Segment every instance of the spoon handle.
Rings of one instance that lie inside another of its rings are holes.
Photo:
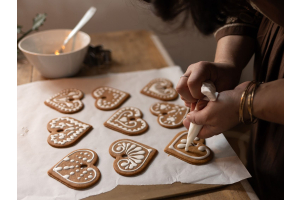
[[[96,8],[95,7],[91,7],[85,14],[82,18],[78,23],[74,29],[72,30],[68,36],[64,41],[63,46],[65,46],[72,37],[86,24],[95,13],[96,12]]]

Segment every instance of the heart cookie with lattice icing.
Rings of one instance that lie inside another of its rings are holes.
[[[142,113],[138,108],[130,107],[123,107],[116,111],[104,124],[104,126],[127,135],[137,135],[143,133],[148,129],[148,125],[146,121],[142,119]]]
[[[109,147],[109,152],[112,157],[116,158],[113,165],[116,172],[124,176],[133,176],[138,174],[145,170],[156,155],[157,154],[157,150],[153,148],[138,142],[128,139],[120,139],[122,140],[118,140],[111,144],[110,149]]]
[[[120,90],[105,86],[102,86],[97,88],[92,92],[92,96],[96,99],[95,105],[98,109],[103,110],[112,110],[117,108],[127,100],[130,96],[131,95],[127,93]]]
[[[59,117],[61,118],[56,118],[52,120],[48,123],[47,128],[50,133],[48,137],[47,141],[51,146],[60,148],[61,147],[67,147],[72,145],[76,143],[77,142],[92,129],[92,126],[70,117]]]
[[[67,89],[63,90],[44,102],[45,104],[46,105],[62,113],[68,114],[73,113],[80,111],[83,107],[84,106],[81,100],[82,99],[84,95],[83,92],[77,89],[71,88],[72,89]]]
[[[195,139],[190,146],[189,145],[188,151],[185,151],[186,144],[188,131],[187,130],[181,132],[177,134],[164,150],[165,152],[182,160],[186,162],[191,164],[198,165],[204,164],[210,161],[213,157],[213,153],[210,148],[205,145],[204,143],[204,139],[200,139],[196,137]]]
[[[83,189],[89,187],[93,185],[100,179],[101,175],[99,169],[94,165],[98,159],[98,155],[93,150],[87,149],[79,149],[72,152],[65,157],[61,160],[48,171],[48,175],[53,178],[71,188],[76,189]]]
[[[172,82],[167,79],[163,78],[156,78],[148,83],[141,91],[142,94],[165,101],[174,100],[178,97],[178,94],[174,88]]]
[[[150,112],[155,115],[158,116],[157,120],[160,125],[167,128],[175,128],[179,127],[183,125],[183,121],[189,111],[189,108],[184,106],[177,105],[169,103],[165,103],[161,102],[163,103],[157,103],[153,104],[150,108]]]

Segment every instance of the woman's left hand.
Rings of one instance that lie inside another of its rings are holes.
[[[215,135],[219,134],[232,128],[239,123],[239,108],[241,96],[247,86],[249,82],[244,82],[236,87],[234,90],[229,90],[221,92],[218,97],[217,101],[213,102],[208,102],[204,108],[203,101],[197,106],[200,106],[199,111],[193,111],[188,114],[186,118],[183,122],[185,127],[188,129],[191,121],[192,123],[200,125],[204,125],[202,129],[197,136],[200,138],[208,138]],[[249,113],[246,110],[246,106],[244,106],[244,119],[245,121],[250,117],[245,114]]]

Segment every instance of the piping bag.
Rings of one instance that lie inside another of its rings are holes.
[[[207,97],[202,98],[204,99],[202,100],[212,101],[216,101],[219,93],[215,91],[217,90],[216,89],[213,83],[214,82],[208,81],[205,82],[204,81],[201,87],[201,93]],[[202,129],[203,125],[198,125],[191,122],[190,125],[188,132],[186,145],[185,150],[186,151],[188,151],[188,148],[196,137],[201,129]],[[199,111],[197,109],[197,105],[196,104],[195,111]],[[197,102],[198,103],[199,99]]]

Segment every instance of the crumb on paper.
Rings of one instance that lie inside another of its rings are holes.
[[[22,130],[21,136],[23,136],[27,135],[27,134],[29,131],[27,127],[23,127]]]

